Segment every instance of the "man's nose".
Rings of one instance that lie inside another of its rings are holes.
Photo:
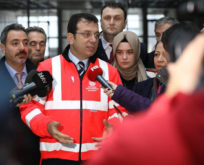
[[[40,50],[41,47],[40,44],[37,44],[36,47],[37,50]]]
[[[91,42],[97,42],[98,40],[98,39],[93,33],[90,38]]]
[[[19,45],[19,46],[20,49],[24,49],[28,46],[26,45],[25,44],[21,42]]]
[[[111,18],[110,21],[111,24],[115,23],[114,22],[114,18]]]

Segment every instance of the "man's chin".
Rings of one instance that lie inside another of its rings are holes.
[[[114,36],[118,34],[119,32],[112,31],[108,31],[108,34]]]

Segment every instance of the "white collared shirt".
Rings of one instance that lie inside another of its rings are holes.
[[[112,50],[112,46],[111,48],[110,43],[105,40],[102,34],[101,33],[100,38],[102,42],[102,45],[109,60],[110,60],[110,54]]]
[[[11,67],[7,62],[8,61],[5,61],[5,65],[10,75],[14,81],[16,85],[18,85],[18,81],[16,76],[17,75],[15,74],[19,72],[16,72],[16,70]],[[22,81],[24,85],[25,83],[25,82],[27,75],[26,65],[24,65],[24,67],[22,71],[20,71],[24,73],[22,77]]]
[[[68,55],[70,60],[74,63],[77,68],[78,71],[80,69],[78,65],[78,62],[81,61],[85,64],[85,70],[87,70],[88,66],[88,61],[89,59],[88,58],[83,60],[79,60],[77,57],[72,54],[70,50],[69,49]]]

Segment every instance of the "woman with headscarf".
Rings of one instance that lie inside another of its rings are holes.
[[[140,58],[140,43],[139,39],[135,33],[130,31],[120,32],[117,36],[115,36],[113,43],[113,53],[115,57],[114,65],[118,70],[122,80],[123,85],[129,89],[134,91],[137,83],[146,80],[147,78],[144,65],[141,59]]]

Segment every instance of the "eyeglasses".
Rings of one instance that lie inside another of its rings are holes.
[[[86,32],[77,32],[74,34],[81,34],[83,37],[87,39],[92,37],[93,34],[95,38],[95,39],[99,39],[99,34],[100,36],[99,32],[95,33],[94,34],[88,31]]]

